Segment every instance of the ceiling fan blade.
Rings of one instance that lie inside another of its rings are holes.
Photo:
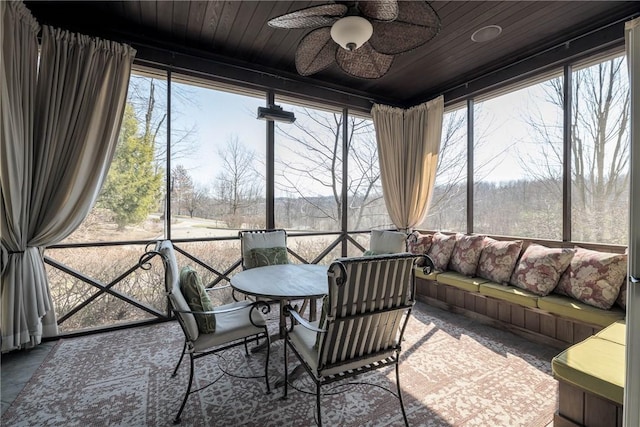
[[[441,27],[441,22],[437,13],[427,1],[403,1],[399,3],[399,11],[397,19],[391,22],[372,22],[373,28],[373,34],[369,42],[376,51],[386,54],[393,55],[405,52],[416,48],[424,44],[437,35]]]
[[[336,52],[338,45],[331,39],[330,32],[330,27],[323,27],[310,32],[302,39],[297,48],[295,56],[295,62],[298,73],[304,76],[310,75],[320,71],[332,64],[336,56]]]
[[[394,21],[398,16],[398,4],[397,0],[376,0],[374,1],[359,1],[357,4],[358,8],[363,15],[368,18],[381,21]]]
[[[368,79],[376,79],[381,77],[387,73],[390,68],[394,58],[393,56],[380,53],[375,51],[369,43],[365,43],[361,47],[354,51],[350,51],[340,48],[337,51],[335,56],[338,66],[346,73],[356,77]]]
[[[332,24],[346,13],[348,9],[346,5],[340,4],[326,4],[324,5],[314,6],[289,13],[276,17],[268,21],[268,26],[276,28],[293,29],[310,28],[323,26],[327,26]]]

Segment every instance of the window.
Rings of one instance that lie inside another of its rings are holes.
[[[467,108],[463,107],[444,112],[442,132],[436,177],[433,193],[427,215],[422,224],[417,227],[430,230],[453,231],[466,232],[467,148]]]
[[[275,122],[275,227],[291,230],[337,231],[341,229],[341,211],[343,207],[342,192],[342,161],[343,157],[342,128],[343,115],[341,111],[328,111],[310,107],[298,106],[279,101],[275,103],[288,111],[293,111],[297,119],[293,124]]]
[[[265,210],[265,122],[256,119],[257,107],[264,104],[264,94],[249,95],[218,90],[207,84],[174,77],[172,83],[171,168],[170,188],[172,238],[195,238],[237,235],[238,228],[264,228],[266,223]]]
[[[571,202],[572,240],[616,244],[627,244],[629,220],[629,191],[630,93],[626,60],[624,56],[617,56],[577,69],[573,73],[572,115]]]
[[[562,174],[563,138],[562,77],[552,77],[475,104],[474,121],[474,218],[473,232],[478,233],[562,240]]]
[[[347,183],[348,199],[347,213],[349,230],[367,230],[375,228],[390,228],[394,227],[388,214],[383,196],[375,131],[373,121],[369,118],[349,114],[348,121],[348,179]]]

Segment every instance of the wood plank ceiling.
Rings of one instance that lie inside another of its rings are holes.
[[[431,3],[442,20],[442,29],[436,37],[425,45],[396,57],[388,74],[377,80],[358,79],[345,74],[335,65],[309,77],[298,77],[294,62],[296,47],[308,30],[286,30],[269,28],[266,23],[271,18],[303,8],[326,3],[321,1],[168,1],[128,0],[124,1],[30,1],[24,2],[39,22],[91,35],[148,46],[163,47],[175,52],[186,52],[225,63],[240,65],[303,82],[342,88],[346,91],[395,101],[399,104],[423,100],[507,65],[571,40],[581,35],[614,23],[621,28],[620,22],[640,13],[640,1],[435,1]],[[486,25],[500,25],[504,30],[498,39],[485,43],[473,43],[470,38],[472,32]]]

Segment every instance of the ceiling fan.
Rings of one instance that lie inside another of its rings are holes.
[[[390,68],[395,55],[414,49],[426,43],[438,34],[441,24],[439,16],[427,1],[418,1],[376,0],[378,1],[341,1],[305,8],[276,17],[268,21],[268,25],[275,28],[294,29],[316,28],[305,35],[298,45],[295,56],[295,62],[298,73],[307,76],[318,72],[330,66],[334,61],[345,73],[359,78],[374,79],[384,76]]]

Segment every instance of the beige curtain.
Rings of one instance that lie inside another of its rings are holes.
[[[3,47],[3,58],[14,56],[17,63],[25,62],[23,74],[32,76],[21,93],[8,96],[6,112],[3,95],[2,126],[2,153],[11,156],[0,172],[3,198],[2,225],[2,245],[9,253],[2,274],[2,352],[35,345],[45,336],[57,334],[57,327],[42,255],[44,248],[66,238],[82,222],[92,207],[103,183],[114,154],[124,109],[130,73],[135,51],[128,46],[75,34],[43,26],[40,63],[36,81],[36,59],[24,57],[25,50],[8,47],[6,32]],[[22,72],[6,76],[6,87],[22,84]],[[11,130],[17,116],[30,116],[30,123],[24,123],[20,132]],[[17,14],[3,19],[3,24],[16,25]],[[8,9],[22,9],[21,16],[26,14],[23,7],[12,4]],[[37,43],[33,51],[37,56]]]
[[[24,252],[28,238],[24,226],[27,222],[29,201],[23,190],[31,187],[34,111],[37,74],[38,47],[37,36],[40,27],[22,3],[0,1],[0,8],[2,12],[2,59],[0,63],[0,103],[1,107],[0,122],[1,133],[0,150],[0,181],[2,196],[2,209],[0,213],[0,240],[3,254],[1,292],[1,307],[2,349],[14,348],[25,342],[29,342],[29,335],[41,333],[39,322],[32,322],[21,308],[14,305],[14,301],[31,300],[34,310],[43,316],[49,308],[48,293],[35,286],[28,289],[22,286],[22,259],[31,255]]]
[[[407,232],[425,218],[432,195],[439,153],[444,105],[444,98],[440,97],[407,110],[376,104],[371,111],[376,132],[381,175],[385,203],[391,219],[397,228]]]

